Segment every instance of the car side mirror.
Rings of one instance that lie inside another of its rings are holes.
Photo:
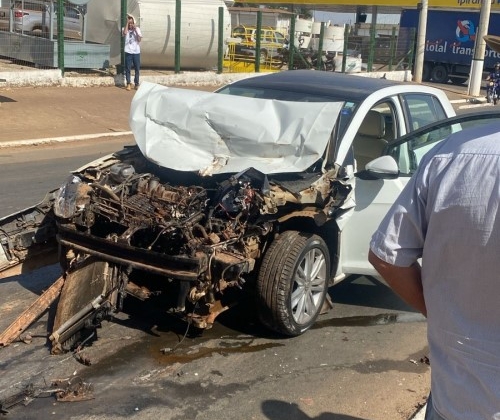
[[[385,155],[375,159],[371,161],[366,164],[365,169],[355,174],[361,179],[396,179],[399,175],[399,168],[397,163],[392,156]]]

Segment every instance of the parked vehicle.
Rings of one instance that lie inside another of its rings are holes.
[[[263,27],[261,31],[260,40],[260,50],[259,54],[261,63],[275,59],[279,59],[279,51],[287,41],[285,36],[274,28],[270,27]],[[241,39],[241,42],[235,45],[235,53],[237,58],[255,57],[256,49],[256,35],[257,29],[253,26],[247,26],[241,25],[235,27],[232,32],[232,37]]]
[[[316,69],[326,71],[335,71],[335,53],[323,52],[321,56],[319,56],[318,52],[311,49],[299,49],[295,48],[293,56],[293,65],[290,69]],[[289,68],[290,58],[290,49],[288,41],[279,51],[280,58],[282,63],[281,67]]]
[[[13,30],[27,35],[48,36],[52,28],[52,35],[57,35],[57,8],[54,3],[51,10],[51,3],[37,0],[31,0],[23,2],[19,0],[14,3],[12,8]],[[67,38],[81,39],[83,28],[83,19],[82,10],[77,6],[68,3],[64,5],[64,16],[63,20],[64,30],[64,36]],[[11,17],[10,9],[8,7],[0,8],[0,28],[8,30]]]
[[[468,80],[474,51],[477,28],[479,24],[480,12],[472,12],[441,10],[429,10],[427,17],[427,30],[425,40],[425,51],[422,80],[426,81],[431,80],[440,83],[446,83],[450,80],[456,84],[462,84]],[[419,10],[405,9],[401,13],[398,43],[398,50],[409,52],[414,42],[419,20]],[[491,71],[495,63],[500,61],[500,54],[487,47],[484,59],[484,71]],[[489,22],[489,30],[491,34],[498,35],[500,26],[500,13],[491,12]]]
[[[495,106],[497,103],[500,91],[500,80],[496,79],[497,80],[491,80],[487,82],[487,95],[486,95],[488,104],[489,103],[493,103]]]
[[[263,323],[276,333],[296,337],[310,328],[326,305],[328,287],[351,274],[377,275],[367,258],[369,238],[418,163],[419,152],[430,147],[434,139],[419,137],[420,143],[409,143],[385,153],[391,143],[414,129],[456,115],[444,92],[432,87],[336,73],[296,70],[258,76],[234,82],[213,93],[171,88],[144,82],[132,100],[130,122],[137,144],[86,165],[73,172],[60,189],[50,192],[42,203],[0,220],[0,270],[5,277],[16,264],[28,263],[45,251],[58,249],[64,283],[58,303],[51,339],[53,353],[67,351],[93,334],[100,323],[122,309],[125,297],[146,300],[161,296],[173,313],[200,328],[210,328],[218,314],[243,296],[255,297],[255,310]]]

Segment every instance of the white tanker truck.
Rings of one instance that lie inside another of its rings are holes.
[[[183,69],[210,69],[217,66],[218,50],[219,7],[223,7],[223,27],[224,39],[230,38],[231,24],[229,12],[224,2],[220,0],[183,0],[181,3],[180,64]],[[143,36],[141,44],[141,66],[149,68],[175,68],[175,29],[176,0],[128,0],[127,12],[133,15],[141,29]],[[121,0],[90,0],[87,4],[86,27],[86,41],[110,45],[110,64],[115,65],[120,63],[121,51]]]

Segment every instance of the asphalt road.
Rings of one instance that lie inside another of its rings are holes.
[[[23,140],[29,143],[31,139],[37,142],[41,139],[54,141],[58,140],[87,138],[91,136],[100,135],[101,141],[130,131],[128,120],[130,104],[134,91],[129,92],[122,88],[114,87],[97,87],[75,88],[69,87],[5,88],[0,91],[0,119],[1,123],[0,138],[0,148],[7,146],[14,142]],[[457,111],[468,112],[485,104],[470,103],[466,86],[445,85],[429,83],[434,86],[443,89],[450,99],[454,101]],[[193,85],[173,87],[178,89],[191,88],[209,91],[215,90],[218,86],[214,85]]]
[[[37,390],[51,389],[50,384],[55,379],[77,376],[93,386],[92,400],[76,402],[57,402],[53,396],[42,394],[28,405],[15,407],[6,418],[18,419],[62,418],[67,419],[226,419],[287,420],[291,419],[366,420],[408,419],[428,393],[429,367],[425,362],[427,351],[425,336],[426,324],[420,316],[408,310],[383,283],[362,277],[347,280],[330,289],[335,306],[331,312],[321,317],[314,328],[300,337],[289,339],[275,337],[257,323],[250,305],[237,306],[221,316],[212,329],[198,335],[186,331],[186,325],[168,316],[161,307],[132,302],[111,322],[105,322],[98,332],[98,340],[80,354],[91,364],[85,367],[71,355],[50,356],[44,338],[49,317],[45,316],[30,328],[31,342],[15,343],[0,350],[0,400],[22,390],[31,382]],[[0,328],[4,328],[58,273],[57,267],[52,266],[38,272],[0,280]],[[164,348],[170,349],[166,354],[160,352]]]

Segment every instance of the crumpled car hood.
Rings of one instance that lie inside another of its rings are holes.
[[[196,171],[203,175],[223,173],[236,173],[251,167],[266,174],[304,171],[323,155],[328,143],[342,106],[342,102],[315,102],[305,103],[250,98],[161,86],[153,83],[143,82],[132,100],[129,122],[137,144],[145,157],[160,166],[182,171]]]

